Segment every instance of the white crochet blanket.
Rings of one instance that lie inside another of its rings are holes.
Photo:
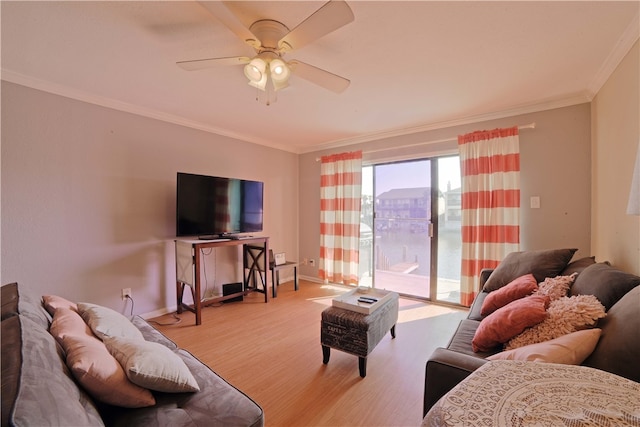
[[[439,400],[424,418],[422,426],[616,426],[640,426],[640,384],[607,372],[582,366],[564,365],[535,362],[507,361],[493,361],[482,366]]]

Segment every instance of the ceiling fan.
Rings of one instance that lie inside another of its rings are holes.
[[[233,12],[221,1],[208,1],[200,3],[243,41],[252,47],[257,54],[253,57],[243,56],[199,59],[176,62],[178,66],[188,71],[198,70],[221,65],[244,65],[244,73],[248,80],[248,84],[263,91],[269,91],[268,82],[270,81],[274,91],[287,87],[290,74],[293,73],[297,76],[336,93],[342,93],[351,83],[345,78],[303,62],[296,60],[285,61],[284,55],[338,29],[354,20],[353,12],[344,0],[330,0],[308,17],[291,31],[281,22],[270,19],[262,19],[253,23],[247,28]]]

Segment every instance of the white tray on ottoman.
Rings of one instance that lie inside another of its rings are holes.
[[[358,288],[336,297],[332,301],[332,306],[361,313],[366,314],[370,314],[378,308],[382,306],[391,299],[392,292],[390,291],[371,288]],[[358,302],[359,297],[377,298],[377,302],[371,304]]]

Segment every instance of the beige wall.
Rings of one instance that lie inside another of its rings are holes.
[[[273,249],[293,259],[319,258],[319,164],[315,158],[328,153],[359,149],[377,152],[365,155],[365,162],[378,162],[456,153],[455,140],[405,149],[395,147],[449,138],[469,131],[537,122],[535,129],[521,131],[522,230],[521,249],[579,247],[578,256],[592,255],[640,275],[640,218],[625,215],[633,161],[639,140],[639,48],[637,43],[591,103],[413,134],[296,156],[288,153],[53,95],[2,81],[1,214],[1,282],[18,281],[43,293],[55,293],[77,301],[91,301],[124,311],[120,288],[132,288],[138,313],[147,313],[175,305],[173,240],[175,215],[175,173],[179,171],[265,180],[265,235],[270,235]],[[224,249],[206,257],[207,272],[210,286],[239,280],[238,252]],[[302,276],[317,278],[317,267],[301,266]],[[541,196],[541,209],[529,209],[530,196]]]
[[[265,231],[260,234],[270,236],[272,248],[293,258],[297,257],[298,225],[297,155],[65,98],[2,81],[2,213],[2,275],[2,284],[16,281],[34,288],[41,293],[55,293],[75,301],[90,301],[123,311],[125,307],[120,297],[120,288],[132,288],[136,314],[147,313],[175,305],[175,271],[173,239],[175,232],[175,183],[177,171],[260,180],[265,182]],[[242,278],[237,248],[224,248],[206,257],[207,278],[210,286],[238,281]]]
[[[422,158],[437,155],[457,152],[456,140],[400,150],[395,147],[445,139],[476,130],[489,129],[536,123],[536,128],[520,130],[521,172],[521,250],[528,250],[567,247],[579,248],[576,257],[588,256],[591,252],[590,243],[591,206],[590,103],[573,106],[432,131],[300,155],[300,257],[317,259],[319,254],[319,177],[320,165],[315,158],[329,153],[360,149],[378,152],[364,155],[365,161],[379,162],[386,158],[390,160],[409,157]],[[317,267],[301,266],[301,273],[308,277],[317,277]],[[541,209],[530,209],[530,196],[540,196]],[[384,148],[391,149],[386,151],[377,151]]]
[[[594,159],[592,167],[592,252],[600,260],[607,260],[617,267],[640,275],[640,217],[627,215],[626,211],[636,150],[640,149],[640,68],[639,63],[640,45],[637,41],[634,46],[607,81],[592,102],[592,149]]]

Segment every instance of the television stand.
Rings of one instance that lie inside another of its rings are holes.
[[[212,242],[229,241],[230,239],[229,237],[225,237],[214,235],[210,236],[198,236],[198,240]]]
[[[227,235],[223,237],[209,240],[196,239],[192,240],[183,239],[175,240],[176,248],[176,279],[177,313],[182,313],[185,309],[194,313],[196,317],[196,325],[200,325],[202,321],[201,311],[203,307],[241,296],[247,295],[252,292],[263,292],[265,303],[268,303],[268,283],[267,276],[261,268],[261,262],[255,262],[245,266],[247,245],[261,247],[264,251],[264,265],[269,265],[269,237],[255,237],[232,240],[231,236]],[[202,249],[243,245],[243,287],[242,291],[219,297],[203,300],[202,295],[201,279]],[[190,287],[194,303],[190,305],[183,303],[185,285]]]

